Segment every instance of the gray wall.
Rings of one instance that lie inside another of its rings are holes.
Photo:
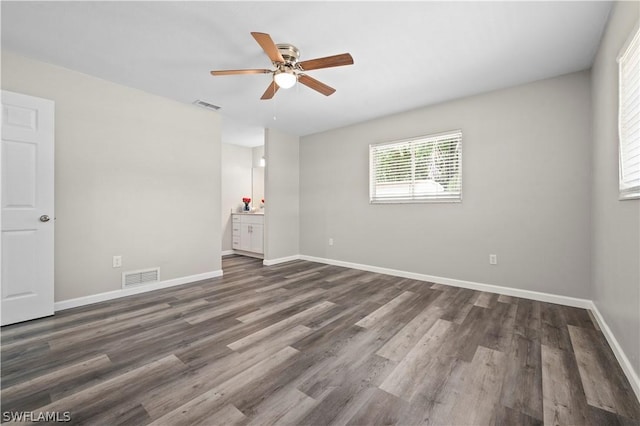
[[[2,49],[2,89],[55,100],[55,217],[55,300],[59,301],[121,289],[121,272],[159,266],[163,280],[220,270],[220,119],[217,113],[172,101],[76,72],[18,56]],[[123,255],[122,269],[112,268],[112,255]]]
[[[261,166],[261,160],[265,153],[264,145],[252,148],[253,157],[252,180],[252,189],[253,207],[260,210],[262,205],[261,201],[264,197],[264,192],[265,170],[264,166]]]
[[[221,206],[222,238],[222,251],[232,250],[232,227],[231,212],[237,212],[243,207],[242,198],[247,197],[252,197],[252,170],[253,154],[251,148],[223,143],[221,146]]]
[[[577,297],[589,297],[590,189],[590,101],[588,72],[580,72],[408,112],[301,138],[300,148],[300,192],[301,254],[437,276]],[[448,131],[455,129],[463,130],[463,203],[370,205],[368,201],[368,144]],[[489,253],[498,254],[498,265],[488,265]],[[334,246],[328,246],[328,238],[334,238]]]
[[[261,167],[260,162],[261,158],[265,155],[265,149],[264,145],[261,146],[257,146],[252,148],[253,164],[252,168],[253,167]]]
[[[592,296],[593,300],[638,374],[640,369],[640,200],[619,201],[618,170],[618,132],[617,128],[618,100],[618,69],[616,58],[622,46],[639,19],[640,9],[638,2],[617,2],[614,7],[592,69],[593,131],[592,226],[593,231],[592,252],[593,283]]]
[[[265,177],[265,260],[272,260],[299,254],[299,203],[299,138],[273,129],[266,129],[265,146],[265,156],[266,160]]]

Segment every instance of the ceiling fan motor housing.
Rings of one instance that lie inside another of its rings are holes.
[[[290,63],[294,64],[299,60],[300,53],[298,48],[290,44],[277,44],[276,46],[284,59],[286,63]]]

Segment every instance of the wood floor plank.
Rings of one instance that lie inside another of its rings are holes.
[[[471,362],[476,352],[479,345],[488,338],[487,331],[495,326],[491,321],[501,317],[494,311],[498,309],[504,310],[505,304],[500,304],[496,309],[489,309],[473,306],[463,323],[456,326],[456,331],[450,338],[443,342],[439,352],[447,355],[467,362]]]
[[[82,341],[90,338],[93,336],[99,336],[106,332],[111,333],[118,330],[139,326],[141,319],[146,319],[152,314],[159,312],[167,312],[171,307],[168,303],[154,305],[144,309],[127,312],[107,318],[92,322],[90,325],[83,324],[50,333],[45,336],[38,335],[18,341],[13,343],[3,344],[2,351],[8,351],[18,345],[22,345],[46,338],[50,346],[54,347],[57,345],[66,346],[76,341]]]
[[[543,416],[545,425],[583,425],[588,424],[588,407],[573,354],[545,345],[541,346],[543,396]]]
[[[330,283],[346,279],[350,279],[354,277],[362,276],[366,276],[366,272],[361,271],[355,269],[343,268],[343,270],[326,279],[326,281]]]
[[[332,337],[327,341],[328,346],[317,344],[311,347],[306,347],[305,352],[300,358],[303,363],[307,364],[305,370],[298,375],[294,381],[297,388],[312,397],[317,399],[329,389],[339,387],[353,379],[360,383],[368,386],[379,386],[396,363],[374,354],[385,343],[379,332],[375,332],[356,326],[351,322],[344,322],[330,332]],[[330,376],[325,373],[331,371]],[[353,377],[361,377],[357,380]]]
[[[465,369],[468,363],[453,357],[443,356],[435,356],[430,361],[428,366],[429,370],[424,376],[422,380],[417,383],[416,389],[413,393],[409,407],[401,413],[401,419],[399,424],[433,424],[435,419],[443,423],[443,420],[437,417],[438,413],[442,411],[439,407],[446,403],[451,403],[448,394],[450,386],[450,381],[452,377],[458,377],[458,371]]]
[[[519,299],[518,302],[516,321],[519,326],[535,330],[540,330],[541,324],[541,302],[524,299]]]
[[[63,386],[72,379],[76,380],[97,372],[104,371],[112,366],[111,360],[104,354],[51,372],[9,387],[3,388],[0,394],[1,395],[3,407],[10,405],[11,401],[40,391],[45,391],[50,392],[55,387]]]
[[[503,303],[514,303],[516,302],[516,298],[502,294],[501,293],[498,297],[498,302]]]
[[[616,414],[610,412],[593,406],[589,406],[588,409],[590,424],[600,426],[600,425],[613,426],[638,426],[640,423],[637,419],[632,419]]]
[[[202,425],[206,426],[210,425],[214,422],[221,425],[240,425],[245,424],[247,420],[246,416],[233,405],[231,404],[226,404],[223,408],[210,415],[211,416],[205,418],[200,422],[195,422],[190,424],[195,425]]]
[[[145,395],[140,400],[152,419],[160,417],[204,393],[208,390],[228,380],[277,353],[302,337],[310,330],[306,327],[299,325],[287,331],[281,333],[274,339],[265,344],[255,346],[249,350],[240,354],[235,352],[229,353],[223,352],[220,357],[199,369],[195,370],[193,374],[186,375],[176,383],[165,388],[159,388]]]
[[[513,339],[511,350],[507,353],[506,372],[502,386],[500,401],[503,407],[514,410],[503,413],[504,421],[519,413],[543,422],[542,374],[541,361],[541,345],[537,342],[516,334]]]
[[[366,283],[358,280],[359,281],[349,281],[347,285],[334,285],[330,287],[327,293],[327,300],[341,306],[355,306],[364,301],[371,304],[371,298],[377,295],[377,290],[379,284]],[[377,303],[378,307],[381,305]]]
[[[107,353],[112,361],[121,365],[133,365],[146,362],[171,354],[176,354],[185,348],[213,334],[227,330],[237,325],[237,320],[230,318],[219,321],[212,325],[206,324],[201,324],[197,326],[192,326],[178,318],[167,322],[166,325],[145,329],[131,336],[126,337],[104,344],[96,344],[102,351]]]
[[[410,404],[380,389],[375,389],[371,392],[371,396],[351,418],[347,424],[351,426],[362,425],[390,425],[401,424],[401,413],[407,409]]]
[[[330,309],[334,305],[332,302],[324,301],[304,311],[262,329],[252,334],[227,345],[231,349],[237,351],[242,349],[274,334],[293,326],[301,324],[302,322],[310,319]]]
[[[497,413],[495,423],[496,426],[512,426],[516,425],[521,426],[543,426],[543,421],[539,419],[528,416],[525,414],[514,409],[507,407],[502,406],[497,408]]]
[[[514,331],[516,320],[517,305],[513,304],[507,304],[496,302],[493,309],[487,324],[483,331],[484,337],[479,340],[479,344],[487,348],[496,350],[505,353],[509,351],[511,347],[514,335]]]
[[[292,386],[284,388],[269,396],[251,412],[253,420],[248,423],[248,426],[294,425],[299,424],[302,417],[318,405],[318,401],[310,397]]]
[[[593,330],[597,330],[597,323],[592,322],[592,316],[590,315],[588,310],[574,307],[567,306],[563,306],[562,310],[562,314],[564,317],[567,325]]]
[[[23,357],[18,356],[7,361],[4,354],[2,354],[2,369],[0,370],[2,375],[2,386],[7,387],[15,385],[53,372],[58,369],[67,367],[101,355],[101,352],[90,347],[89,348],[83,347],[81,351],[75,347],[60,351],[51,351],[45,341],[47,350],[41,350],[40,342],[37,345],[38,351],[29,353]]]
[[[288,297],[283,301],[262,307],[255,311],[237,318],[240,321],[244,323],[248,323],[256,321],[269,316],[290,307],[308,300],[316,298],[324,293],[324,289],[315,289],[292,297]]]
[[[478,297],[474,304],[476,306],[487,308],[492,308],[498,300],[499,295],[494,293],[480,292]]]
[[[431,284],[430,288],[436,290],[450,291],[451,289],[451,287],[446,285],[435,283],[431,283]]]
[[[382,319],[391,312],[398,308],[401,304],[415,296],[415,293],[406,291],[367,316],[355,324],[358,326],[365,328],[370,328],[376,323]]]
[[[276,282],[270,285],[262,286],[255,289],[256,292],[261,293],[269,292],[274,290],[293,287],[293,286],[298,287],[307,283],[313,282],[316,283],[320,282],[324,282],[324,278],[321,274],[316,272],[317,273],[312,274],[307,277],[303,276],[297,276],[288,278],[284,278],[276,280]]]
[[[617,379],[621,374],[612,374],[613,370],[620,369],[615,359],[611,356],[611,352],[606,350],[608,344],[601,339],[601,335],[594,329],[587,329],[569,325],[568,327],[581,380],[588,404],[619,415],[640,421],[640,404],[627,399],[620,399],[616,396],[621,388],[631,392],[626,382]]]
[[[391,424],[402,425],[637,425],[640,420],[640,407],[631,387],[592,314],[582,309],[300,260],[267,267],[258,259],[234,255],[223,257],[224,276],[60,312],[52,317],[4,327],[0,331],[1,403],[3,413],[70,410],[73,424],[136,425],[158,424],[363,425]]]
[[[329,348],[328,353],[332,354],[337,352],[342,346],[348,343],[344,342],[364,330],[354,326],[355,323],[377,308],[378,304],[364,304],[348,307],[341,307],[337,305],[328,313],[340,308],[343,312],[335,313],[333,316],[318,324],[317,329],[307,336],[294,344],[292,346],[301,351],[307,352],[317,350],[320,348]],[[310,326],[315,320],[306,324]]]
[[[239,299],[230,303],[222,304],[218,304],[212,309],[202,311],[189,315],[184,318],[185,321],[191,324],[197,324],[215,318],[220,317],[244,307],[251,306],[258,309],[263,302],[267,300],[267,296],[260,294],[256,294],[249,297]]]
[[[401,361],[405,356],[440,318],[443,311],[441,308],[435,307],[431,309],[425,309],[412,320],[398,333],[383,346],[376,354],[394,361]]]
[[[301,419],[301,424],[317,425],[318,424],[329,424],[342,425],[346,424],[358,413],[371,397],[376,390],[374,387],[359,386],[354,383],[349,383],[348,385],[336,387],[325,397],[321,401],[317,406]]]
[[[197,422],[203,422],[210,421],[209,414],[214,410],[222,406],[233,394],[268,372],[272,368],[286,361],[300,352],[288,346],[277,352],[277,353],[247,369],[232,378],[177,408],[154,421],[150,424],[157,426],[171,424],[193,424]]]
[[[113,402],[118,401],[123,402],[120,408],[116,408],[117,412],[123,410],[126,405],[131,404],[131,408],[137,405],[130,397],[149,388],[153,382],[165,380],[170,377],[171,373],[183,371],[187,368],[177,357],[171,355],[137,369],[124,373],[90,388],[53,402],[46,406],[38,408],[35,412],[64,412],[69,411],[74,422],[79,422],[91,418],[96,419],[98,415],[103,415],[106,407],[115,408]]]
[[[595,330],[600,331],[601,331],[599,324],[592,310],[587,310],[587,312],[591,321],[591,322],[593,325]]]
[[[153,302],[159,297],[151,297],[148,299],[137,303],[129,300],[127,304],[114,305],[110,303],[104,303],[99,306],[91,305],[93,309],[88,310],[84,307],[58,313],[54,316],[40,319],[36,321],[31,321],[3,327],[1,335],[4,351],[7,344],[14,340],[19,340],[21,345],[26,343],[28,338],[35,337],[45,334],[48,338],[55,332],[61,332],[65,329],[73,327],[86,326],[101,320],[107,319],[111,321],[128,312],[134,312],[133,315],[139,315],[149,308],[153,310],[163,309],[163,303],[170,303],[176,298],[173,296],[167,296],[165,295],[160,298],[161,302]]]
[[[449,382],[452,386],[446,394],[446,402],[439,406],[445,408],[441,415],[435,414],[434,419],[441,419],[455,425],[487,425],[495,421],[503,376],[505,371],[505,354],[501,352],[482,347],[477,350],[471,363],[458,375],[451,378]]]
[[[454,327],[453,323],[439,319],[435,323],[409,352],[381,385],[380,389],[400,398],[410,401],[416,390],[427,373],[429,364],[438,356],[438,350],[451,332]]]

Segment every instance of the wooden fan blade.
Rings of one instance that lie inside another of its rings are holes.
[[[265,52],[272,62],[277,62],[284,63],[285,61],[277,47],[273,41],[269,34],[256,32],[252,32],[251,34]]]
[[[216,76],[232,75],[247,74],[265,74],[273,72],[267,69],[244,69],[242,70],[217,70],[211,71],[211,75]]]
[[[317,91],[321,93],[326,96],[333,94],[336,90],[333,88],[307,75],[303,74],[298,74],[298,81],[312,89]]]
[[[314,59],[300,62],[299,64],[302,69],[306,71],[310,70],[333,67],[348,65],[352,65],[354,63],[353,59],[349,53],[346,53],[327,57]]]
[[[264,93],[261,98],[261,100],[267,100],[273,98],[273,97],[277,91],[278,91],[279,87],[273,80],[267,89]]]

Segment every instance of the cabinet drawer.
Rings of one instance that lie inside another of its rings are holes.
[[[247,215],[241,217],[241,221],[242,223],[251,224],[263,224],[264,222],[264,216],[262,215]]]
[[[240,247],[240,243],[239,240],[235,240],[234,238],[232,245],[233,248],[238,248]]]
[[[232,217],[232,222],[235,223],[239,223],[241,219],[241,217],[237,215],[233,214]]]

